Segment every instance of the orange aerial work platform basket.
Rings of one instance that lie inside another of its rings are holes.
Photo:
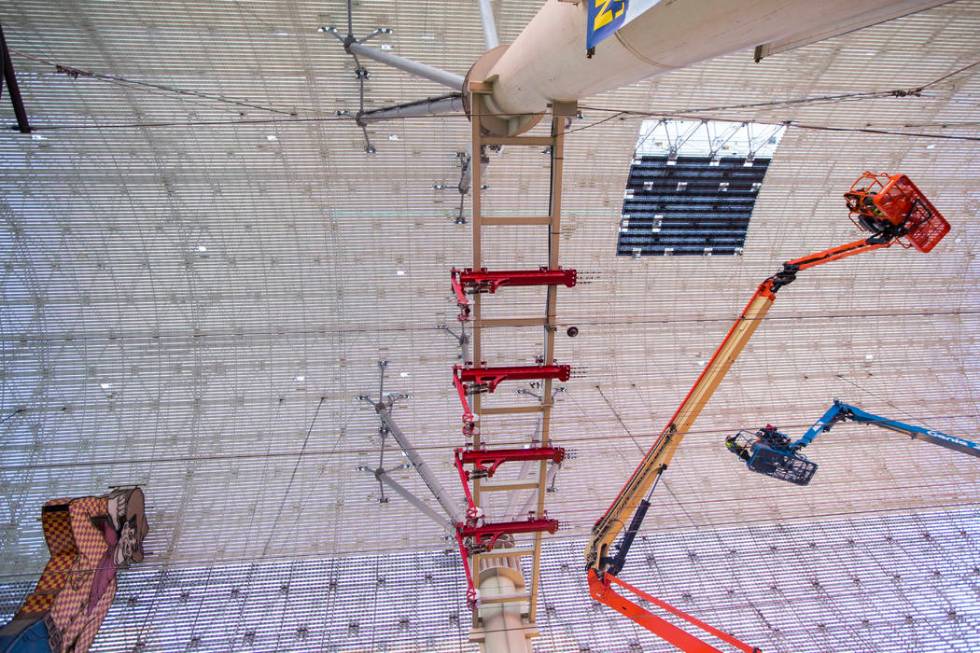
[[[950,231],[950,225],[941,214],[910,179],[904,174],[891,175],[866,171],[853,183],[851,188],[844,196],[853,219],[861,228],[874,233],[897,237],[905,247],[912,246],[922,252],[929,252]]]

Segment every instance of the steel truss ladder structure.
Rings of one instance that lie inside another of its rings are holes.
[[[490,648],[490,639],[502,627],[509,631],[515,628],[530,649],[529,639],[535,637],[543,536],[557,531],[558,521],[548,518],[545,508],[549,464],[560,464],[565,450],[551,445],[550,431],[556,382],[569,379],[570,366],[559,366],[554,359],[558,286],[575,286],[575,270],[562,270],[559,265],[563,156],[566,125],[577,113],[577,104],[556,102],[552,106],[551,136],[494,136],[482,127],[479,112],[471,112],[472,138],[472,268],[451,271],[452,288],[460,307],[460,322],[471,322],[471,362],[453,368],[453,381],[464,409],[462,432],[467,442],[456,451],[455,461],[469,506],[465,523],[457,525],[456,534],[469,586],[467,595],[472,611],[471,640]],[[515,217],[484,217],[482,202],[482,154],[492,146],[550,148],[550,191],[548,215]],[[483,229],[503,229],[512,226],[541,226],[544,232],[548,266],[529,270],[486,270],[483,260]],[[484,337],[509,328],[538,326],[544,329],[544,344],[538,366],[487,368],[482,358]],[[539,413],[541,419],[539,436],[522,447],[492,448],[481,437],[480,426],[496,416]],[[505,301],[507,286],[544,286],[547,292],[543,317],[483,318],[483,294],[494,293],[493,302]],[[531,510],[523,521],[485,522],[481,502],[486,492],[511,492],[532,490]],[[483,406],[483,394],[493,392],[502,381],[540,379],[541,391],[538,405]],[[485,484],[503,462],[530,462],[538,472],[529,479],[506,483]],[[495,575],[509,576],[515,591],[481,596],[478,589],[484,580]],[[483,106],[474,96],[491,92],[483,81],[467,81],[470,106]],[[501,617],[504,605],[520,606],[520,624],[504,624]],[[527,588],[520,561],[530,557],[531,578]],[[531,545],[515,546],[514,535],[530,535]]]

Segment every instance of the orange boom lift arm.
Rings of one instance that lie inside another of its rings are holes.
[[[661,475],[667,468],[677,448],[766,315],[781,288],[795,280],[797,273],[833,261],[898,244],[928,253],[949,231],[949,224],[906,176],[865,172],[844,196],[856,225],[873,234],[869,237],[786,262],[780,271],[761,283],[670,420],[606,512],[594,525],[585,551],[590,592],[593,599],[615,609],[683,651],[701,653],[721,653],[719,649],[665,620],[616,592],[612,585],[618,585],[705,633],[745,653],[754,653],[757,649],[637,589],[617,578],[650,504],[649,499]],[[629,525],[614,555],[610,549],[628,521]]]

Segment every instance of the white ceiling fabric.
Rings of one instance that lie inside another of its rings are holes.
[[[150,563],[180,566],[439,547],[441,532],[399,497],[379,505],[376,481],[355,467],[377,465],[377,420],[354,396],[376,390],[376,360],[390,360],[387,390],[411,394],[394,415],[445,483],[457,490],[450,449],[461,444],[458,401],[449,381],[455,342],[436,326],[455,323],[448,268],[469,262],[469,226],[454,224],[457,151],[466,150],[468,122],[455,116],[372,126],[377,155],[365,155],[360,130],[334,112],[357,107],[357,86],[350,57],[316,26],[344,23],[343,2],[298,0],[221,2],[20,2],[0,8],[28,111],[39,136],[0,135],[2,414],[27,407],[2,425],[2,578],[21,578],[39,569],[46,557],[37,516],[46,498],[101,493],[108,485],[141,483],[148,496]],[[975,439],[980,431],[980,222],[980,152],[975,141],[787,128],[762,186],[742,257],[629,259],[614,256],[619,210],[641,118],[625,116],[599,124],[609,108],[746,120],[977,137],[980,69],[974,68],[909,97],[694,111],[792,98],[919,87],[977,60],[980,1],[966,0],[761,61],[745,51],[586,101],[567,139],[562,264],[597,276],[592,283],[559,293],[559,321],[582,331],[574,341],[560,334],[557,357],[583,371],[558,398],[552,437],[577,453],[561,470],[547,506],[567,537],[585,534],[640,459],[638,449],[651,443],[758,282],[790,258],[858,238],[840,196],[864,169],[908,173],[954,225],[951,234],[929,255],[892,248],[804,273],[788,287],[680,450],[665,480],[671,492],[647,517],[647,528],[704,527],[971,505],[980,501],[976,460],[861,426],[840,426],[811,448],[821,468],[811,487],[797,488],[751,474],[722,448],[725,434],[771,422],[799,435],[837,397],[879,413]],[[355,3],[355,32],[391,25],[393,51],[462,74],[483,48],[478,8],[473,2],[379,1]],[[540,210],[547,186],[547,156],[507,149],[488,166],[487,208],[502,214]],[[369,62],[369,107],[441,94],[441,88]],[[513,228],[487,237],[488,266],[537,266],[541,255],[525,246],[527,228]],[[491,364],[523,363],[536,356],[539,332],[485,335],[485,356]],[[543,293],[505,289],[485,302],[488,316],[537,314]],[[508,1],[495,3],[502,41],[513,39],[535,8]],[[525,441],[534,422],[514,419],[484,429],[491,442]],[[71,67],[209,96],[61,73],[22,54]],[[425,489],[410,471],[396,476],[422,496]],[[490,402],[521,401],[506,384]],[[4,98],[0,118],[12,125],[12,109]]]

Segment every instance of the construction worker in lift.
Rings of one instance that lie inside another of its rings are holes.
[[[784,448],[789,444],[789,438],[783,434],[779,432],[775,425],[767,424],[755,433],[756,440],[752,443],[738,440],[739,433],[726,438],[725,443],[726,448],[733,452],[742,460],[747,461],[752,457],[754,445],[760,443],[773,447]]]
[[[750,459],[751,455],[750,447],[737,442],[736,441],[738,434],[727,437],[725,443],[726,448],[733,452],[742,460],[747,461]]]

